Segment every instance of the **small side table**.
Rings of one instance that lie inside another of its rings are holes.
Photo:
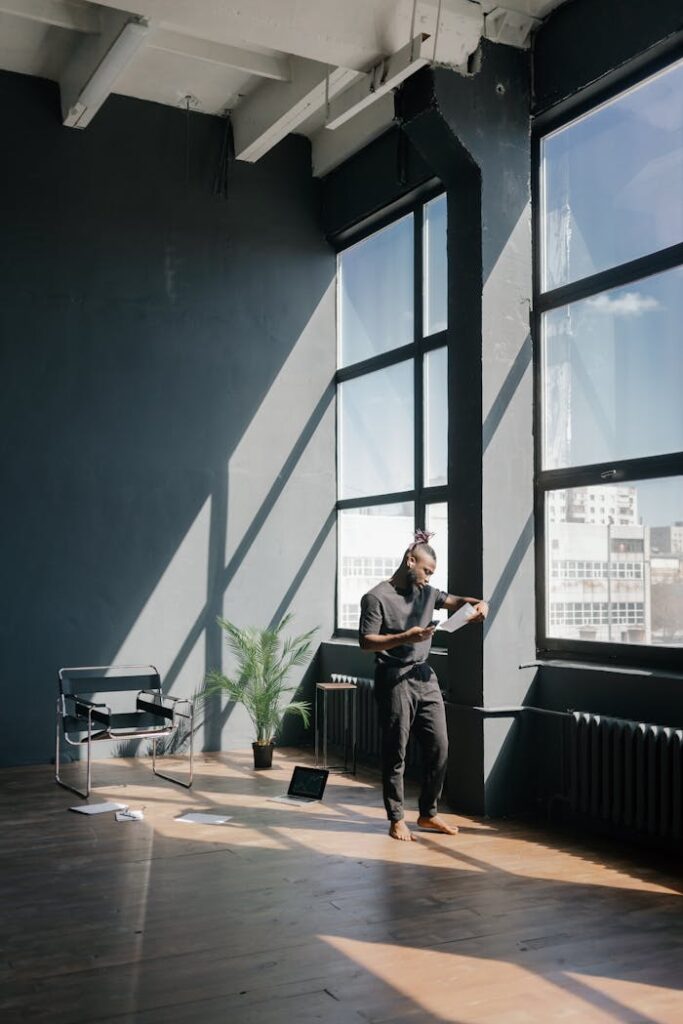
[[[357,684],[349,682],[324,682],[316,684],[314,713],[315,723],[315,763],[317,767],[321,767],[334,772],[348,772],[349,708],[349,695],[351,699],[351,742],[352,768],[350,774],[356,775],[357,733]],[[328,735],[327,701],[329,693],[344,693],[344,764],[337,766],[329,766],[327,753]],[[322,761],[320,761],[320,736],[319,703],[322,704]],[[319,702],[319,692],[322,698]]]

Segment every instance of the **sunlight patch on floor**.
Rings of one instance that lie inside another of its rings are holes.
[[[667,987],[667,979],[662,982],[663,987],[628,980],[622,976],[618,978],[588,976],[584,974],[568,972],[566,978],[595,994],[594,998],[604,998],[605,1008],[613,1006],[612,1020],[637,1020],[639,1024],[679,1024],[683,1018],[683,993],[681,993],[679,1005],[672,1008],[670,991]],[[625,1013],[618,1013],[619,1008],[623,1008]],[[639,971],[635,966],[634,971]]]
[[[561,1020],[578,1024],[613,1024],[627,1020],[647,1024],[679,1024],[683,1016],[683,1002],[672,1014],[670,993],[645,984],[627,983],[628,999],[624,999],[624,980],[599,979],[561,973],[546,977],[523,966],[499,960],[489,960],[458,954],[453,943],[449,951],[361,941],[321,934],[321,939],[363,969],[343,992],[344,998],[364,1007],[364,1012],[372,1013],[372,993],[377,991],[377,978],[396,994],[396,1014],[400,1014],[402,1000],[441,1021],[462,1024],[490,1024],[494,1021],[509,1024],[544,1024]],[[657,999],[669,1002],[668,1009],[657,1012]],[[524,1010],[511,1011],[510,1006],[523,1004]],[[619,997],[611,998],[611,991],[619,992]],[[383,994],[382,1001],[385,1006],[388,998]]]

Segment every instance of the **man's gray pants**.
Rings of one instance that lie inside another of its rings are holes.
[[[374,691],[378,706],[378,716],[382,739],[382,772],[384,804],[390,821],[403,819],[405,754],[412,728],[421,746],[423,774],[419,803],[420,816],[433,817],[437,812],[437,802],[442,792],[447,766],[448,744],[444,704],[436,676],[432,673],[428,681],[415,678],[392,679],[390,674],[377,669]]]

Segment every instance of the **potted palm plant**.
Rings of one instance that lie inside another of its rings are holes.
[[[285,684],[291,668],[307,664],[311,656],[312,639],[316,628],[299,636],[285,638],[282,634],[292,617],[290,612],[274,627],[265,629],[241,628],[222,618],[216,620],[225,633],[227,645],[235,660],[235,673],[229,677],[215,669],[207,675],[203,695],[225,694],[230,700],[240,703],[245,707],[255,729],[256,738],[252,745],[255,769],[270,768],[272,764],[273,740],[284,716],[288,714],[300,715],[306,727],[310,720],[310,702],[300,701],[284,702],[283,698],[296,688]]]

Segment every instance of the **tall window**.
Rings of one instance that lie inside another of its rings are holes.
[[[361,595],[394,572],[416,526],[425,526],[436,533],[432,542],[438,556],[434,585],[447,589],[447,337],[446,197],[441,195],[351,244],[338,254],[337,297],[338,363],[337,380],[338,554],[337,626],[339,631],[357,630]]]
[[[542,134],[537,141],[539,200],[536,227],[536,339],[539,410],[537,414],[537,550],[539,590],[538,645],[543,650],[620,656],[633,661],[676,660],[672,649],[683,646],[683,106],[683,61],[677,62],[574,119]]]

